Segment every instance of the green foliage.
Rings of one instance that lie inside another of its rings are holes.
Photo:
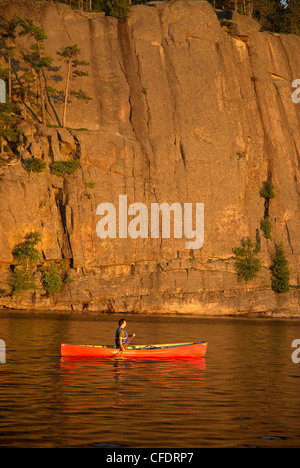
[[[288,0],[287,3],[287,7],[285,13],[285,27],[289,33],[295,34],[300,36],[300,9],[299,0]]]
[[[26,166],[26,170],[29,172],[31,172],[40,173],[44,171],[46,167],[46,162],[38,158],[32,157],[28,162]]]
[[[51,57],[42,57],[41,58],[40,53],[35,44],[31,46],[32,53],[28,54],[22,53],[22,56],[25,62],[30,65],[31,68],[37,73],[38,73],[44,69],[49,69],[51,66],[52,61]]]
[[[70,64],[70,70],[72,67],[72,77],[74,78],[80,76],[88,76],[88,73],[77,68],[77,67],[82,66],[86,66],[90,64],[86,61],[80,60],[77,58],[81,52],[81,51],[75,43],[74,45],[63,47],[58,51],[57,50],[57,55],[68,64]]]
[[[74,280],[71,276],[67,275],[64,279],[63,281],[65,284],[69,284],[74,282]]]
[[[234,249],[234,251],[236,258],[236,268],[239,279],[243,279],[246,281],[252,280],[255,276],[256,277],[261,268],[261,263],[257,256],[260,250],[260,246],[257,242],[253,244],[249,237],[242,243],[242,247],[238,247]]]
[[[67,175],[74,173],[80,166],[80,164],[78,160],[72,160],[68,161],[60,161],[54,162],[50,164],[50,170],[51,174],[64,178]]]
[[[15,41],[17,37],[17,30],[20,19],[16,14],[9,20],[5,18],[1,18],[0,23],[0,41],[2,44],[1,51],[1,55],[3,55],[7,63],[7,67],[4,71],[4,75],[7,76],[8,82],[8,99],[11,100],[12,80],[12,59],[15,54],[16,49],[16,45]]]
[[[13,41],[16,39],[17,35],[16,29],[20,22],[20,19],[15,13],[11,20],[2,17],[0,21],[0,34],[2,39],[6,40]]]
[[[111,16],[119,19],[123,21],[127,19],[129,15],[130,9],[129,0],[94,0],[91,2],[88,0],[62,0],[66,3],[70,4],[73,8],[77,9],[88,10],[92,9],[92,11],[105,12],[107,16]],[[131,4],[139,3],[143,3],[147,0],[133,0]]]
[[[53,294],[58,292],[61,290],[63,285],[61,277],[56,266],[54,262],[51,262],[50,266],[48,267],[46,271],[43,272],[42,279],[43,284],[44,288],[48,294]]]
[[[266,200],[269,200],[274,198],[275,196],[274,189],[274,185],[272,181],[270,180],[268,180],[264,182],[262,187],[260,190],[260,196]]]
[[[106,14],[108,16],[114,17],[122,21],[126,21],[129,15],[130,10],[130,6],[129,5],[128,0],[106,0],[103,4],[103,10]]]
[[[47,36],[43,28],[36,25],[32,20],[27,18],[28,19],[20,19],[19,23],[21,31],[20,31],[19,35],[28,37],[33,39],[34,43],[30,46],[31,52],[29,54],[22,51],[21,56],[26,67],[25,72],[20,80],[21,88],[21,94],[23,94],[24,105],[25,103],[26,96],[32,92],[32,85],[34,81],[34,75],[38,78],[39,86],[39,103],[36,107],[41,110],[42,121],[43,125],[47,123],[46,105],[46,100],[45,91],[47,87],[46,84],[46,76],[45,72],[50,69],[52,61],[51,57],[43,56],[42,51],[44,47],[43,43]]]
[[[271,226],[271,222],[269,218],[267,216],[266,219],[265,217],[261,223],[261,229],[263,232],[265,238],[267,239],[271,239],[271,231],[272,227]]]
[[[67,61],[71,60],[75,60],[75,59],[78,55],[80,53],[80,49],[78,48],[77,44],[75,44],[71,46],[62,47],[57,53],[61,58]]]
[[[34,278],[26,266],[23,265],[14,269],[9,282],[9,284],[11,287],[11,295],[16,296],[22,292],[37,289],[37,286]]]
[[[224,27],[224,28],[228,35],[232,36],[234,33],[235,28],[236,24],[236,23],[231,20],[223,19],[221,19],[220,22],[221,26]]]
[[[70,46],[62,47],[57,53],[64,62],[66,63],[67,67],[66,81],[64,97],[64,107],[62,119],[62,126],[65,127],[66,125],[66,118],[68,99],[69,94],[75,97],[80,100],[87,102],[92,99],[81,89],[78,91],[73,90],[69,90],[70,80],[72,78],[80,77],[89,75],[88,73],[78,69],[78,66],[85,66],[90,64],[86,61],[80,60],[77,58],[81,52],[76,43]]]
[[[0,153],[4,153],[4,140],[8,143],[10,150],[12,151],[15,144],[19,141],[20,133],[16,125],[15,119],[13,113],[17,111],[17,106],[9,102],[5,104],[0,103]]]
[[[96,185],[96,182],[90,181],[89,181],[84,184],[85,186],[85,188],[89,188],[94,189]]]
[[[239,13],[244,15],[251,16],[259,22],[262,29],[279,33],[291,33],[300,35],[300,13],[299,0],[235,0],[207,0],[212,4],[215,9],[222,10],[235,10]]]
[[[270,200],[274,198],[275,196],[274,190],[274,186],[273,182],[269,179],[270,180],[264,181],[259,193],[261,197],[265,199],[264,205],[265,209],[264,214],[264,220],[262,221],[261,228],[264,234],[265,238],[270,239],[271,237],[271,223],[269,217]]]
[[[40,255],[39,251],[35,247],[41,240],[41,235],[37,232],[31,232],[26,236],[26,240],[23,242],[18,244],[13,250],[13,255],[14,259],[18,262],[20,266],[16,267],[13,272],[10,279],[9,283],[12,289],[11,291],[11,295],[14,296],[24,291],[34,290],[38,288],[37,287],[35,280],[33,276],[29,270],[29,266],[31,266],[35,263],[40,259]]]
[[[40,254],[38,250],[34,247],[41,241],[41,235],[37,232],[32,232],[26,236],[26,240],[24,242],[20,243],[14,248],[12,253],[15,260],[20,264],[25,266],[32,265],[37,262],[40,258]]]
[[[284,248],[283,244],[281,243],[276,247],[276,251],[272,268],[272,281],[271,285],[273,290],[278,293],[287,293],[290,289],[289,283],[290,277],[288,262],[285,255]]]
[[[93,99],[81,89],[77,91],[73,90],[70,91],[70,95],[74,96],[75,97],[79,100],[84,100],[82,101],[88,102],[88,101]]]
[[[40,42],[40,43],[47,39],[47,36],[43,28],[38,26],[34,23],[32,19],[28,18],[24,19],[19,19],[19,22],[22,29],[20,33],[20,36],[30,36],[34,38],[36,42]]]

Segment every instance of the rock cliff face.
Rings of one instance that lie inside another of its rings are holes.
[[[272,292],[270,272],[276,242],[283,241],[291,272],[291,284],[299,286],[300,230],[300,105],[292,102],[292,81],[300,77],[300,37],[260,32],[257,22],[233,13],[234,30],[231,36],[227,33],[210,4],[200,1],[157,2],[132,8],[128,23],[122,23],[101,14],[75,12],[65,5],[46,2],[11,1],[0,5],[0,15],[10,18],[15,13],[42,25],[47,33],[45,54],[52,56],[63,77],[66,72],[56,53],[63,46],[77,44],[82,51],[81,58],[89,62],[89,76],[78,79],[78,86],[84,88],[93,99],[80,106],[74,99],[68,106],[67,126],[76,130],[50,128],[39,124],[21,122],[23,142],[18,163],[0,167],[0,244],[1,289],[0,306],[21,309],[31,308],[83,312],[93,311],[186,313],[214,315],[256,313],[299,316],[299,290],[293,287],[287,295]],[[128,203],[142,202],[150,209],[151,203],[205,203],[204,244],[200,250],[185,249],[186,239],[144,238],[99,239],[95,230],[100,217],[95,213],[99,203],[110,202],[118,208],[119,195],[127,195]],[[13,260],[12,249],[30,231],[39,231],[42,237],[40,247],[45,265],[52,260],[67,259],[74,282],[64,286],[61,292],[48,297],[42,289],[13,298],[9,296],[8,278]],[[246,236],[260,240],[263,268],[252,282],[238,281],[233,251]],[[48,163],[76,156],[80,159],[81,169],[63,179],[46,171],[40,174],[26,172],[21,161],[32,155],[42,158]],[[262,184],[271,175],[276,196],[269,204],[273,238],[266,241],[259,227],[264,214],[264,200],[258,195]],[[50,72],[47,83],[59,87],[59,81]],[[93,189],[86,189],[86,182],[95,182]],[[60,118],[62,111],[61,105],[55,109]],[[53,113],[48,120],[55,124]]]

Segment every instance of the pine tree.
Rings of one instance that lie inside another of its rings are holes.
[[[273,182],[269,179],[263,183],[263,185],[259,192],[260,196],[261,197],[265,199],[264,208],[265,206],[265,213],[264,218],[268,218],[269,214],[269,212],[270,200],[274,198],[275,197],[274,186]]]
[[[106,0],[103,4],[103,11],[105,11],[106,15],[111,16],[117,18],[121,21],[126,21],[129,15],[130,10],[130,6],[128,0]]]
[[[274,259],[274,263],[272,267],[272,281],[271,285],[273,290],[278,293],[287,293],[290,289],[289,283],[290,277],[288,262],[285,255],[284,248],[283,244],[281,243],[276,247],[276,251]]]
[[[70,90],[70,79],[80,76],[86,76],[89,74],[77,68],[79,66],[84,66],[88,65],[88,62],[78,60],[77,56],[78,57],[81,51],[75,43],[74,45],[61,48],[62,49],[56,53],[66,62],[67,66],[67,73],[65,89],[64,104],[62,122],[62,126],[65,127],[66,125],[66,117],[68,98],[69,94],[73,95],[78,99],[87,100],[85,101],[92,99],[85,93],[81,89],[78,91]],[[74,69],[72,73],[72,68]]]
[[[244,246],[235,248],[234,251],[236,258],[236,268],[239,279],[243,279],[247,281],[251,280],[256,277],[261,268],[261,263],[257,256],[260,250],[260,246],[257,242],[253,244],[251,240],[248,236],[242,243]]]
[[[287,0],[286,16],[287,20],[287,24],[288,32],[294,34],[300,35],[300,0]]]
[[[42,57],[42,50],[44,49],[43,42],[48,38],[44,30],[44,29],[34,24],[34,22],[30,19],[26,19],[24,20],[20,20],[20,24],[22,28],[20,35],[27,35],[35,40],[35,42],[31,47],[32,52],[29,54],[22,53],[23,58],[25,61],[37,75],[39,81],[40,93],[41,108],[42,118],[42,123],[46,124],[45,92],[45,70],[50,68],[52,60],[51,57]]]
[[[15,120],[12,114],[13,111],[16,110],[16,106],[9,102],[6,104],[0,103],[0,154],[4,153],[4,147],[5,141],[11,145],[18,142],[20,134],[16,126]]]
[[[27,109],[29,103],[33,108],[36,104],[34,97],[34,92],[35,78],[33,70],[32,71],[31,67],[24,71],[24,73],[18,75],[18,85],[14,89],[14,95],[23,105],[23,116],[26,121],[27,115]]]
[[[4,42],[5,48],[1,51],[6,59],[8,64],[8,70],[7,68],[8,76],[8,94],[9,100],[11,100],[12,90],[12,86],[11,63],[16,47],[15,42],[17,35],[17,28],[19,24],[20,20],[16,14],[15,14],[11,20],[9,20],[4,18],[0,23],[0,37]]]

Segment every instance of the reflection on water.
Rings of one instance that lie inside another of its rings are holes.
[[[160,446],[164,446],[166,442],[173,444],[172,439],[184,438],[185,425],[195,419],[198,402],[203,390],[206,363],[204,358],[199,360],[169,361],[138,361],[122,360],[108,361],[72,359],[62,358],[61,363],[60,383],[61,387],[61,400],[64,406],[65,423],[68,428],[86,425],[86,430],[91,432],[90,436],[92,441],[96,431],[101,442],[108,444],[117,443],[122,446],[139,446],[148,447],[157,446],[157,433],[161,436]]]
[[[114,338],[115,318],[92,321],[61,320],[57,318],[16,318],[12,315],[0,320],[0,338],[6,342],[6,364],[0,364],[0,447],[174,447],[300,447],[300,364],[294,364],[291,359],[291,342],[299,336],[299,322],[286,320],[257,320],[174,318],[130,318],[128,328],[136,333],[136,344],[144,344],[146,335],[153,342],[167,342],[208,340],[207,357],[197,360],[108,360],[59,358],[60,342],[95,344],[109,344]]]

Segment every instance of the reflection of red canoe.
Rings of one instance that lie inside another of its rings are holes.
[[[67,344],[61,344],[61,356],[66,357],[83,357],[88,358],[92,357],[103,358],[111,358],[148,359],[156,358],[155,359],[195,358],[199,358],[205,355],[207,346],[207,342],[200,342],[196,343],[184,343],[168,344],[146,345],[142,345],[130,346],[122,351],[112,346],[75,345]]]

